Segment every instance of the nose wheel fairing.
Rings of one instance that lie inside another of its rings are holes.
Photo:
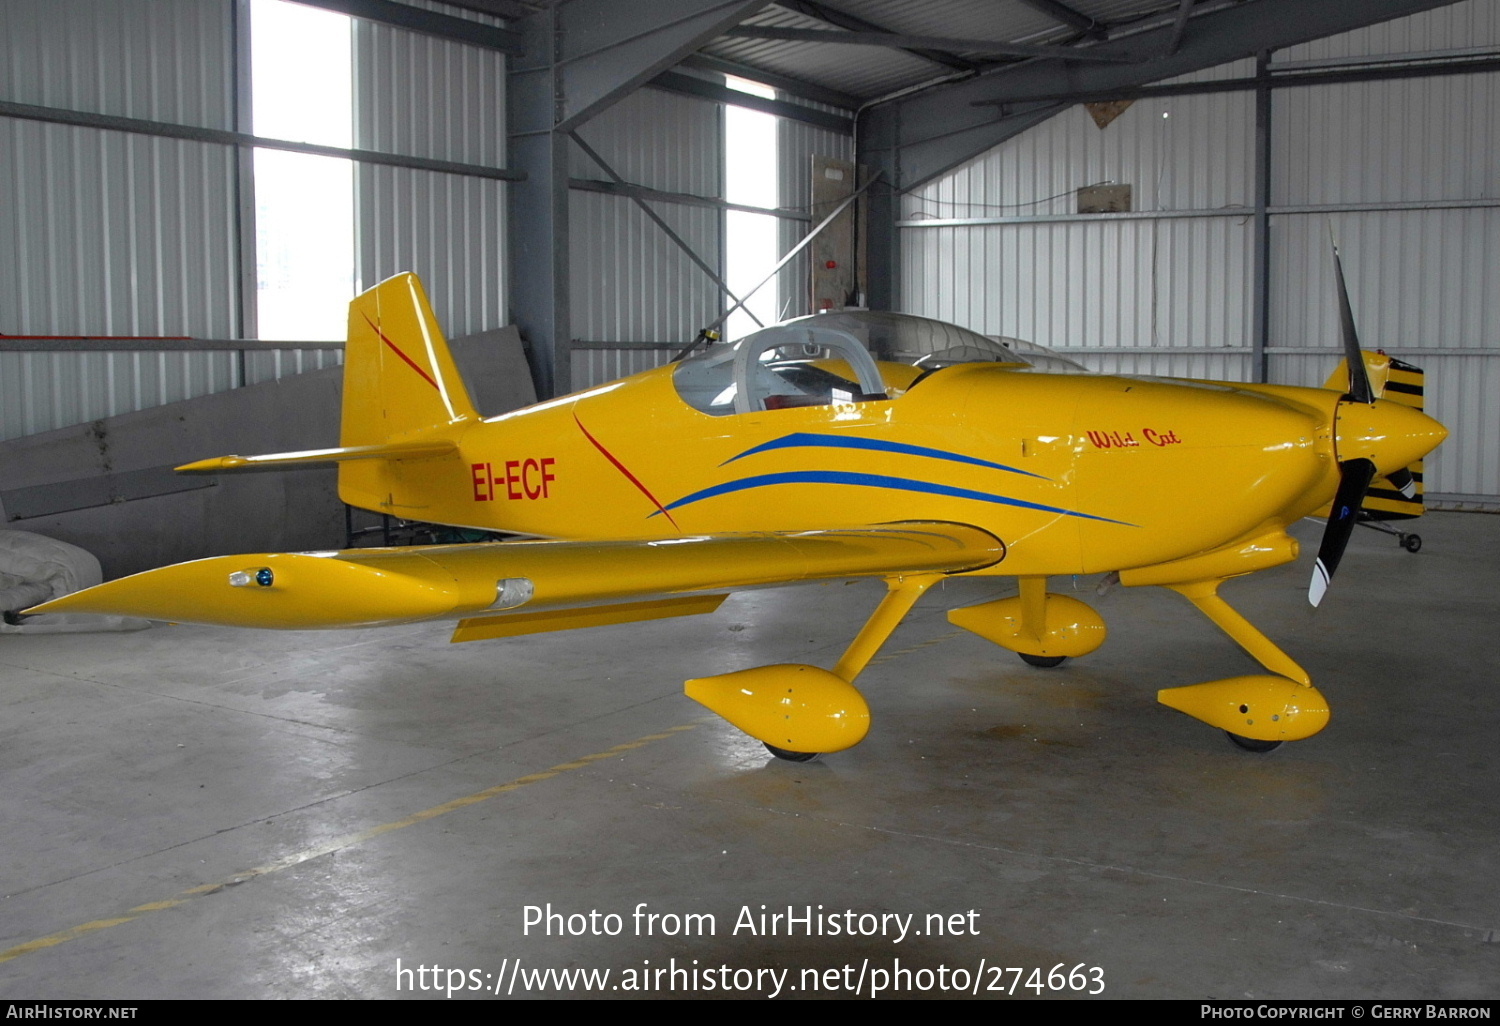
[[[1306,739],[1322,730],[1330,720],[1329,704],[1305,670],[1217,594],[1223,579],[1163,585],[1183,596],[1273,674],[1235,677],[1158,691],[1158,701],[1241,738],[1268,743]],[[1271,750],[1244,745],[1252,750]]]
[[[1330,719],[1330,710],[1326,699],[1316,687],[1273,675],[1251,675],[1158,691],[1158,701],[1236,736],[1262,742],[1301,741],[1322,730]]]

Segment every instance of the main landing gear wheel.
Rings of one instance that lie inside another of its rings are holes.
[[[1257,753],[1267,753],[1273,751],[1282,745],[1283,741],[1272,741],[1249,738],[1226,731],[1226,737],[1236,746],[1244,750]]]
[[[1408,552],[1414,554],[1420,551],[1422,544],[1422,540],[1419,534],[1405,534],[1400,540],[1401,546]]]
[[[1034,667],[1043,668],[1051,668],[1061,665],[1067,657],[1063,656],[1044,656],[1025,653],[1017,653],[1024,662]]]
[[[784,749],[763,742],[764,746],[770,754],[780,759],[796,763],[806,763],[818,760],[822,753],[815,753],[801,752]]]

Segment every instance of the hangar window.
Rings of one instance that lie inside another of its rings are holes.
[[[731,203],[767,208],[778,207],[778,128],[776,116],[730,103],[724,107],[724,198]],[[726,282],[735,296],[746,297],[770,272],[780,257],[778,245],[779,224],[777,217],[740,210],[727,210],[724,214],[724,269]],[[731,314],[724,327],[731,338],[778,320],[776,285],[770,283],[747,298],[745,307]],[[726,86],[745,94],[775,99],[775,89],[745,79],[726,77]]]
[[[254,166],[257,284],[257,337],[270,340],[339,340],[345,336],[348,298],[355,292],[354,167],[349,159],[256,148]],[[346,148],[353,146],[352,24],[350,17],[280,0],[255,0],[251,7],[252,124],[255,135]]]

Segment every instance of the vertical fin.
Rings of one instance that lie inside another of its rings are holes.
[[[360,295],[351,303],[345,361],[341,446],[385,444],[478,418],[417,275],[403,272]]]
[[[455,440],[456,430],[479,419],[420,281],[415,274],[405,273],[392,277],[355,298],[351,303],[345,358],[340,445],[346,447]],[[349,505],[422,519],[430,519],[429,505],[451,480],[424,460],[375,459],[339,464],[339,497]]]

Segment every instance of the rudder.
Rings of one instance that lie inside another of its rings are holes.
[[[351,301],[345,359],[340,445],[344,447],[381,446],[432,441],[453,441],[460,429],[479,418],[418,277],[410,272],[393,276]],[[433,463],[445,457],[419,457],[342,462],[339,468],[339,497],[348,504],[420,519],[431,519],[428,504],[442,492],[447,477]]]
[[[351,301],[346,346],[340,445],[346,447],[394,442],[479,419],[418,277],[410,272],[393,276]]]

